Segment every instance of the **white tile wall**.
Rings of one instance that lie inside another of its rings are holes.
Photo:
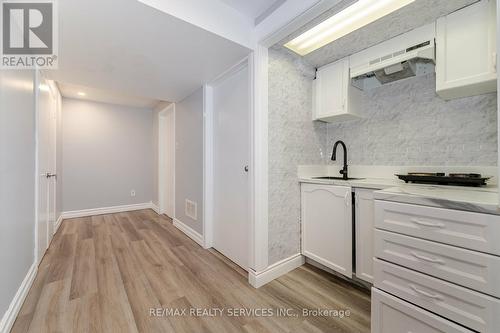
[[[319,164],[324,163],[326,138],[326,124],[311,122],[312,97],[312,81],[315,69],[290,54],[271,49],[269,53],[269,257],[269,264],[274,263],[300,251],[300,226],[298,217],[300,213],[300,204],[299,185],[297,181],[297,166],[303,164]]]
[[[430,74],[422,77],[408,79],[368,91],[364,93],[361,113],[365,118],[360,121],[327,125],[327,145],[331,146],[339,138],[348,145],[349,163],[364,165],[432,165],[490,166],[497,164],[497,128],[496,93],[448,101],[438,98],[435,92],[435,74]]]

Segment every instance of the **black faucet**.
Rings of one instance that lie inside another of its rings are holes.
[[[333,147],[333,151],[331,159],[332,161],[336,161],[336,155],[337,147],[339,144],[343,147],[344,155],[344,164],[342,170],[340,170],[340,174],[342,174],[344,180],[347,180],[348,178],[348,174],[347,155],[347,150],[346,146],[344,142],[339,140],[340,141],[335,142],[334,146]]]

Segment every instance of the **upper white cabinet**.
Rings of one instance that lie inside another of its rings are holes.
[[[312,184],[301,184],[301,193],[302,254],[327,267],[348,277],[352,277],[352,196],[350,187]]]
[[[354,111],[355,107],[351,94],[354,88],[350,86],[349,63],[349,58],[345,58],[336,62],[324,66],[318,69],[316,74],[316,78],[313,82],[313,120],[318,120],[328,122],[334,122],[350,120],[359,118]]]
[[[496,91],[497,84],[496,77],[496,5],[495,0],[483,0],[477,3],[438,19],[436,26],[436,90],[438,95],[445,99],[450,99],[476,95]]]
[[[356,277],[367,282],[373,283],[373,266],[374,246],[373,242],[374,236],[374,198],[373,194],[374,190],[366,189],[355,189],[355,231],[356,265]]]

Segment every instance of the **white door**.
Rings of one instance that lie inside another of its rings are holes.
[[[56,162],[57,164],[56,152],[57,142],[56,144],[57,128],[57,115],[59,106],[59,102],[55,92],[51,91],[48,104],[49,110],[49,123],[48,127],[49,133],[49,172],[50,176],[48,179],[48,218],[49,216],[48,225],[48,243],[49,245],[55,232],[56,218],[56,199],[57,177]]]
[[[57,117],[57,100],[55,96],[51,91],[47,81],[37,74],[38,80],[38,85],[36,89],[37,133],[37,165],[38,183],[37,224],[36,232],[37,238],[37,259],[41,260],[53,236],[56,220],[55,216],[56,204],[56,139]]]
[[[340,186],[309,184],[301,184],[301,218],[302,240],[302,254],[307,257],[325,266],[350,278],[352,277],[352,196],[350,187]]]
[[[221,79],[213,87],[213,225],[213,247],[244,269],[248,269],[249,255],[249,190],[248,167],[250,155],[249,124],[250,115],[249,111],[249,76],[248,65],[245,63]]]
[[[159,113],[159,173],[159,208],[161,214],[165,214],[172,218],[176,217],[174,209],[175,205],[175,104],[171,104],[164,110]]]

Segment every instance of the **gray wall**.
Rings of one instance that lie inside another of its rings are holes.
[[[314,68],[303,62],[299,58],[288,53],[270,49],[269,54],[269,178],[269,265],[300,252],[300,224],[298,218],[300,214],[300,191],[297,179],[297,166],[303,164],[320,164],[324,163],[326,140],[326,124],[312,121],[312,80],[314,76]]]
[[[0,278],[0,320],[4,315],[28,271],[34,262],[35,190],[35,134],[34,79],[34,73],[30,70],[0,70],[0,265],[1,269]]]
[[[175,183],[176,209],[176,218],[190,227],[199,233],[203,234],[203,129],[203,89],[201,88],[180,102],[176,104],[176,158]],[[187,199],[197,202],[197,219],[196,221],[185,215],[185,200]]]
[[[298,253],[300,248],[300,196],[297,174],[298,165],[333,163],[329,159],[334,141],[341,139],[346,142],[349,152],[349,162],[353,164],[397,166],[402,165],[495,166],[497,158],[497,128],[496,93],[448,101],[438,98],[435,93],[435,79],[433,74],[423,77],[410,79],[375,89],[364,94],[361,113],[365,118],[359,121],[340,124],[328,124],[311,121],[312,107],[312,67],[298,57],[280,48],[269,50],[269,265]]]
[[[63,196],[63,210],[67,211],[87,209],[121,205],[144,203],[152,201],[153,193],[153,110],[102,103],[63,98],[62,113],[63,167],[62,174]],[[136,197],[131,197],[130,192],[133,188],[136,192]]]
[[[351,164],[378,165],[493,166],[497,164],[497,97],[496,93],[446,101],[438,97],[435,92],[435,74],[430,74],[426,76],[404,80],[365,92],[363,94],[361,114],[364,118],[359,121],[328,125],[328,149],[332,146],[335,140],[342,139],[348,147],[349,154],[348,158]]]

